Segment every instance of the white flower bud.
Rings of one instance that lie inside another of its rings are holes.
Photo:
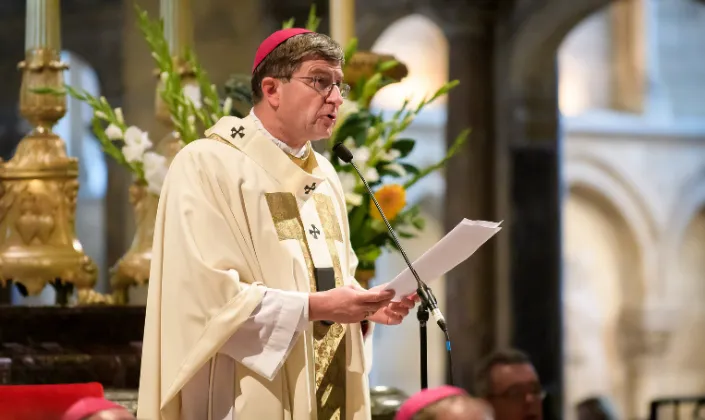
[[[116,119],[119,123],[124,124],[124,117],[122,109],[119,107],[114,110],[116,118]]]

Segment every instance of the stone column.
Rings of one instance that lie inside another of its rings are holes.
[[[493,68],[493,30],[490,22],[480,21],[473,25],[447,31],[450,50],[449,79],[460,79],[460,85],[451,92],[448,99],[447,137],[449,146],[460,131],[468,127],[472,130],[464,150],[450,161],[447,169],[446,212],[446,228],[451,229],[463,218],[494,220],[498,217],[494,205],[494,172],[496,157],[494,146]],[[446,283],[447,307],[443,309],[447,316],[453,347],[454,383],[471,390],[474,370],[477,360],[490,351],[495,344],[494,323],[494,307],[495,285],[494,264],[496,256],[496,241],[492,239],[467,261],[448,274]]]
[[[502,151],[498,159],[498,211],[508,217],[500,244],[501,265],[496,266],[499,271],[498,284],[501,289],[497,301],[505,304],[499,315],[499,343],[517,348],[529,354],[549,395],[548,403],[551,413],[546,413],[546,418],[554,418],[562,409],[562,349],[561,240],[561,155],[558,107],[557,70],[555,50],[547,47],[541,54],[532,55],[529,63],[522,63],[525,68],[517,70],[514,59],[516,46],[511,36],[503,36],[497,47],[496,71],[497,83],[497,148]]]

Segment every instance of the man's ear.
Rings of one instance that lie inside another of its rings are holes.
[[[261,86],[264,100],[268,101],[271,106],[275,107],[279,107],[280,96],[280,92],[281,80],[271,77],[265,77],[262,81]]]

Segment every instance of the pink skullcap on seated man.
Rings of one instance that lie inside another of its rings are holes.
[[[493,418],[491,411],[487,405],[469,396],[464,389],[452,386],[445,385],[436,388],[424,389],[410,397],[401,407],[394,420],[488,420]]]
[[[71,406],[62,417],[62,420],[133,420],[136,418],[126,410],[123,406],[103,398],[98,398],[91,397],[85,398],[78,401]]]

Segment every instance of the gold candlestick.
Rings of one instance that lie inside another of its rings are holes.
[[[355,37],[355,4],[354,0],[330,0],[329,4],[330,22],[330,27],[331,37],[342,46],[345,47],[351,39]]]
[[[0,282],[11,280],[23,287],[30,296],[41,292],[48,282],[57,288],[57,302],[65,305],[71,284],[80,289],[93,288],[97,277],[97,268],[92,260],[84,254],[80,243],[75,235],[75,211],[78,188],[78,160],[67,156],[65,144],[51,129],[66,113],[66,97],[33,93],[34,89],[41,87],[62,89],[64,85],[63,71],[68,68],[60,59],[60,0],[27,0],[26,43],[25,60],[17,65],[23,73],[20,91],[20,112],[35,128],[20,141],[13,159],[0,165]]]

